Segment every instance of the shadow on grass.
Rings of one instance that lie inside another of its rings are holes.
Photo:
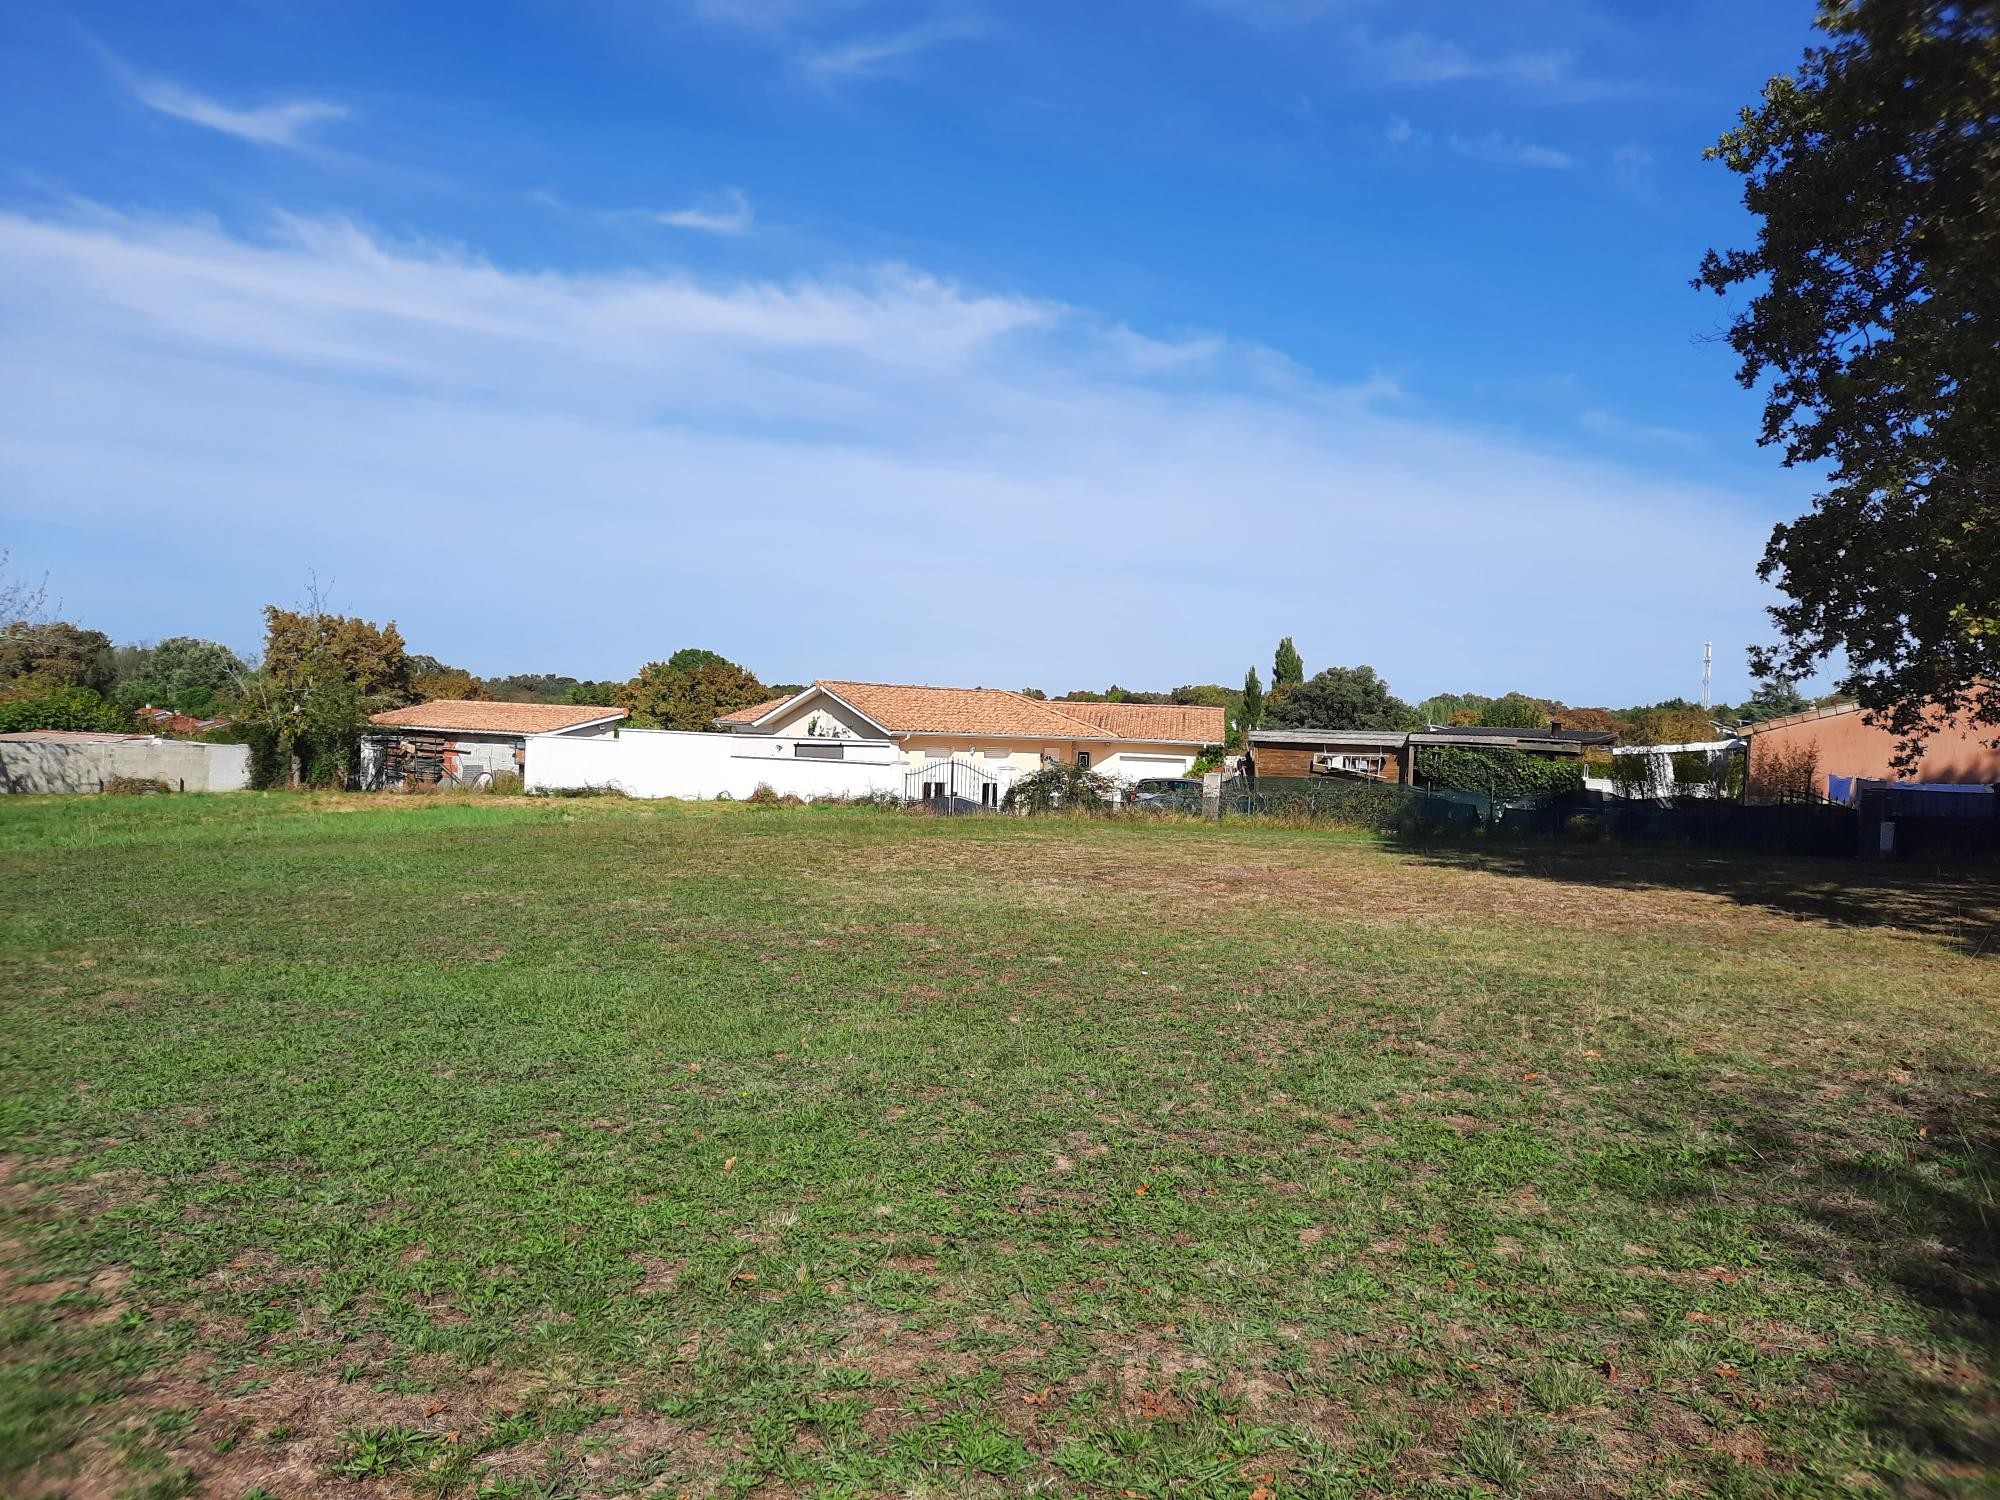
[[[1891,1357],[1833,1370],[1873,1439],[1905,1450],[1932,1473],[1911,1492],[1944,1494],[1991,1482],[2000,1465],[2000,1158],[2000,1064],[1984,1058],[1923,1065],[1830,1099],[1820,1078],[1785,1072],[1729,1083],[1681,1079],[1635,1090],[1615,1103],[1640,1133],[1657,1132],[1661,1118],[1697,1122],[1715,1144],[1705,1169],[1641,1192],[1671,1210],[1685,1210],[1719,1195],[1755,1208],[1772,1253],[1798,1273],[1831,1286],[1866,1286],[1923,1326]],[[1950,867],[1524,842],[1457,843],[1405,840],[1395,846],[1406,855],[1449,868],[1628,891],[1690,891],[1836,928],[1900,930],[1936,939],[1970,958],[2000,959],[2000,872],[1990,867]]]
[[[1805,1074],[1723,1083],[1677,1080],[1635,1090],[1618,1105],[1641,1131],[1667,1116],[1698,1123],[1715,1144],[1704,1169],[1641,1193],[1666,1211],[1684,1212],[1723,1198],[1753,1208],[1774,1264],[1829,1286],[1867,1287],[1882,1307],[1885,1335],[1863,1335],[1864,1362],[1841,1361],[1827,1368],[1857,1408],[1857,1420],[1878,1448],[1905,1450],[1926,1471],[1906,1493],[1960,1493],[1962,1480],[1991,1483],[2000,1466],[2000,1233],[2000,1073],[1987,1066],[1949,1063],[1876,1080],[1835,1102]]]
[[[1402,853],[1443,866],[1619,890],[1682,890],[1709,894],[1807,921],[1852,928],[1889,928],[1940,938],[1969,956],[2000,957],[2000,871],[1990,866],[1930,866],[1716,852],[1582,846],[1524,840],[1463,843],[1401,838],[1393,845]]]

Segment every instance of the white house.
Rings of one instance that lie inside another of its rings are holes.
[[[818,680],[800,691],[723,716],[717,725],[736,733],[800,738],[808,755],[813,741],[886,740],[893,742],[912,771],[937,762],[964,762],[1006,782],[1051,761],[1081,764],[1121,779],[1185,775],[1205,748],[1222,744],[1227,731],[1222,707],[1038,700],[1013,691]]]

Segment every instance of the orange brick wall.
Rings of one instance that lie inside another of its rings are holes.
[[[1817,791],[1826,793],[1828,774],[1896,780],[1898,773],[1891,763],[1895,750],[1895,736],[1869,725],[1858,711],[1778,725],[1750,736],[1750,776],[1755,780],[1759,756],[1783,749],[1786,753],[1805,743],[1818,744]],[[1991,784],[2000,781],[2000,751],[1981,742],[1990,736],[1955,725],[1932,735],[1912,779],[1928,782]]]

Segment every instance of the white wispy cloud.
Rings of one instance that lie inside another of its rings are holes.
[[[1517,52],[1485,56],[1476,55],[1457,43],[1422,32],[1410,32],[1378,40],[1362,29],[1353,34],[1354,47],[1368,67],[1390,82],[1429,84],[1486,78],[1520,86],[1547,86],[1562,81],[1572,64],[1572,55],[1565,51]]]
[[[1391,114],[1384,129],[1384,136],[1390,143],[1399,145],[1417,143],[1423,138],[1423,133],[1416,130],[1405,116]]]
[[[1628,196],[1643,202],[1651,201],[1655,196],[1652,171],[1654,158],[1651,152],[1638,145],[1627,144],[1616,148],[1611,154],[1611,174],[1614,187]]]
[[[1460,155],[1476,161],[1505,166],[1565,170],[1575,167],[1576,158],[1560,150],[1504,136],[1497,131],[1476,137],[1464,137],[1454,134],[1449,139],[1450,148]]]
[[[308,144],[305,137],[316,127],[346,118],[350,112],[344,105],[316,99],[296,100],[250,108],[231,107],[171,81],[127,74],[124,81],[134,100],[158,112],[257,144],[296,149]]]
[[[1197,8],[1216,12],[1259,25],[1291,25],[1310,21],[1348,4],[1350,0],[1193,0]]]
[[[219,613],[188,622],[227,636],[312,568],[340,577],[349,608],[396,617],[410,640],[485,671],[518,670],[520,653],[611,676],[690,638],[712,639],[770,672],[952,681],[1233,680],[1244,652],[1217,647],[1218,618],[1255,646],[1289,632],[1344,661],[1369,660],[1414,696],[1457,680],[1516,680],[1564,643],[1554,690],[1574,700],[1630,698],[1674,679],[1682,639],[1755,639],[1763,597],[1751,571],[1770,518],[1649,462],[1621,465],[1431,414],[1386,380],[1327,380],[1264,347],[1201,331],[1164,339],[1057,300],[973,289],[903,265],[768,281],[653,269],[579,272],[505,266],[463,249],[394,241],[340,218],[280,219],[266,234],[98,211],[0,217],[0,521],[60,515],[79,535],[121,536],[173,512],[202,518],[200,545],[164,544],[178,595]],[[1525,590],[1500,613],[1484,608],[1494,578],[1589,575],[1608,535],[1649,566],[1622,575],[1617,615],[1578,637],[1568,594]],[[451,568],[426,547],[384,548],[374,519],[405,536],[450,535]],[[1406,607],[1421,575],[1425,608]]]
[[[859,8],[866,0],[682,0],[683,7],[697,19],[754,32],[778,33],[801,23]]]
[[[1639,422],[1605,410],[1593,409],[1580,414],[1579,423],[1587,430],[1608,437],[1690,450],[1702,445],[1698,435],[1668,425]]]
[[[748,198],[739,188],[730,187],[685,208],[656,214],[657,221],[669,226],[722,235],[741,235],[750,231],[754,222],[754,211]]]
[[[803,46],[794,54],[797,65],[808,78],[825,85],[878,76],[894,71],[913,57],[941,43],[970,39],[981,33],[979,25],[969,18],[942,19],[896,32]]]

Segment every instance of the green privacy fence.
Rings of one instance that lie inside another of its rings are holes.
[[[1283,778],[1259,777],[1253,784],[1240,777],[1224,784],[1220,813],[1225,818],[1257,817],[1306,818],[1387,832],[1473,830],[1491,822],[1497,800],[1485,794],[1415,788],[1396,783],[1372,782],[1332,777]]]
[[[1607,797],[1587,792],[1540,798],[1496,797],[1477,792],[1329,778],[1259,778],[1254,786],[1240,777],[1224,785],[1219,811],[1222,818],[1299,819],[1398,835],[1473,834],[1492,837],[1561,839],[1852,857],[1858,850],[1859,824],[1854,809],[1821,803],[1750,806],[1724,799],[1688,799],[1670,802]],[[1198,810],[1198,798],[1186,810]]]

